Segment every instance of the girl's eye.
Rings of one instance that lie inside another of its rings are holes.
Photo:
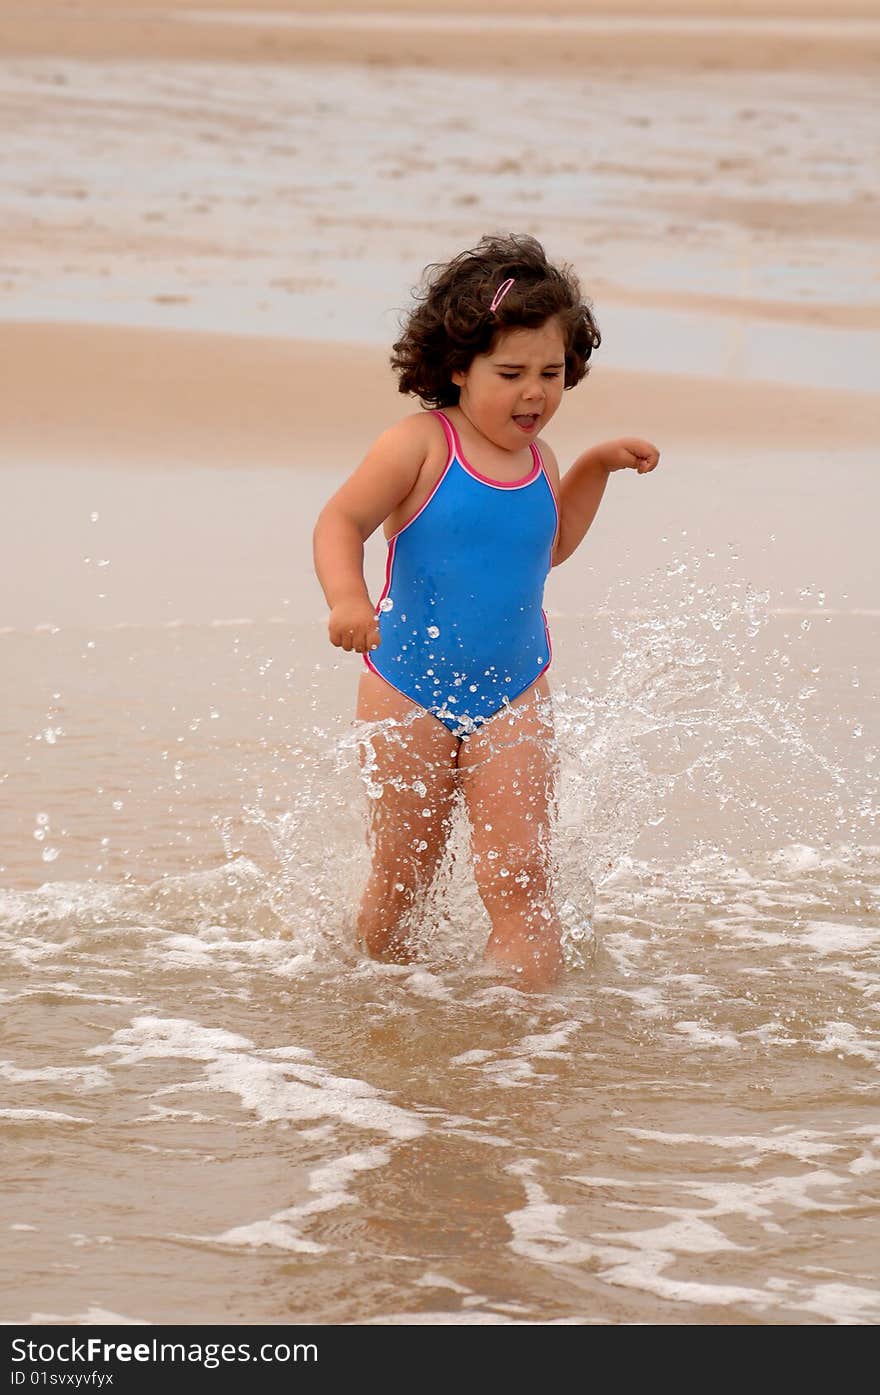
[[[543,374],[544,377],[553,380],[557,379],[560,375],[558,371],[548,371]],[[499,375],[506,380],[513,380],[520,376],[516,373],[505,373],[503,372]]]

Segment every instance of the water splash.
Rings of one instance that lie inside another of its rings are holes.
[[[697,899],[708,890],[707,871],[730,857],[737,863],[762,862],[788,845],[847,846],[854,857],[876,824],[874,752],[866,750],[864,767],[855,768],[839,741],[840,716],[833,707],[816,708],[816,666],[804,645],[809,625],[777,637],[768,596],[740,579],[702,582],[700,556],[680,556],[656,578],[651,611],[636,608],[627,581],[617,586],[600,618],[609,623],[609,670],[599,678],[578,677],[554,687],[553,705],[560,777],[550,856],[568,963],[575,968],[589,963],[596,950],[594,923],[597,892],[647,849],[667,888]],[[314,908],[313,925],[332,923],[342,935],[351,935],[358,893],[370,865],[361,833],[373,806],[391,792],[425,797],[427,789],[409,751],[405,774],[379,776],[377,741],[405,742],[409,721],[357,723],[335,742],[332,776],[326,754],[305,768],[295,809],[273,819],[257,811],[275,848],[288,906]],[[428,963],[469,963],[478,957],[490,925],[473,880],[466,814],[460,797],[449,823],[448,844],[427,897],[408,916],[407,927]],[[340,881],[338,860],[325,864],[324,847],[339,847],[344,833],[346,876]],[[326,841],[315,827],[315,809],[321,801]],[[351,791],[353,776],[361,784],[361,808]]]
[[[829,660],[824,597],[809,589],[809,614],[773,613],[769,597],[735,575],[707,580],[708,556],[681,552],[646,585],[622,579],[588,619],[555,619],[559,656],[551,678],[559,779],[549,852],[569,964],[592,963],[598,936],[634,897],[636,872],[658,915],[676,904],[709,909],[718,902],[717,868],[759,869],[771,878],[774,858],[793,847],[843,860],[857,882],[876,827],[878,764],[866,713],[853,721],[859,678],[849,661],[839,676]],[[296,952],[317,962],[358,962],[354,919],[368,871],[370,810],[389,793],[404,793],[426,808],[430,781],[417,765],[380,778],[375,743],[405,738],[407,724],[318,721],[297,715],[294,740],[283,740],[268,708],[257,752],[241,744],[215,745],[241,796],[213,821],[226,866],[156,879],[146,885],[60,882],[15,900],[15,915],[77,925],[96,915],[130,924],[130,917],[209,934],[213,924],[280,937]],[[444,854],[424,903],[413,907],[408,922],[428,966],[472,968],[479,960],[490,926],[475,884],[466,811],[460,793],[451,812]],[[308,670],[278,676],[315,694],[312,713],[328,710],[318,664],[308,688]],[[203,807],[196,764],[189,762],[181,815]],[[207,746],[220,722],[207,720],[194,735],[181,717],[184,739]],[[33,833],[42,851],[51,833],[41,814]],[[264,655],[254,670],[270,672]]]

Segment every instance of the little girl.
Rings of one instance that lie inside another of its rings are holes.
[[[599,507],[609,473],[628,467],[647,474],[659,463],[658,449],[646,441],[626,438],[588,447],[561,479],[556,457],[540,434],[558,409],[563,391],[583,380],[600,333],[571,268],[550,265],[540,244],[529,236],[486,237],[445,265],[428,268],[426,286],[391,355],[401,393],[416,395],[426,407],[389,427],[322,511],[314,534],[315,566],[330,609],[330,643],[364,655],[356,719],[380,725],[370,743],[371,775],[382,791],[371,813],[372,870],[360,906],[357,931],[368,952],[404,963],[413,951],[408,932],[443,856],[458,789],[468,812],[476,884],[492,924],[485,957],[526,988],[550,985],[562,969],[561,931],[551,883],[550,837],[557,765],[549,685],[550,637],[542,605],[545,576],[578,548]],[[371,602],[363,576],[364,542],[382,523],[388,543],[386,582],[377,608]]]

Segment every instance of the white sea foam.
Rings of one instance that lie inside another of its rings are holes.
[[[417,970],[408,974],[405,980],[405,987],[418,996],[439,1001],[450,1001],[454,996],[452,986],[444,984],[438,976],[425,970]]]
[[[450,1058],[449,1064],[455,1066],[480,1064],[492,1059],[493,1053],[487,1049],[475,1048],[459,1055]]]
[[[0,1119],[13,1123],[20,1123],[35,1122],[89,1124],[93,1122],[90,1118],[72,1115],[57,1111],[24,1108],[18,1109],[12,1108],[0,1109]]]
[[[643,985],[630,988],[608,985],[604,985],[600,991],[604,996],[621,998],[634,1004],[637,1016],[647,1020],[657,1019],[666,1015],[669,1009],[663,989],[656,985]]]
[[[849,1202],[818,1198],[814,1193],[816,1188],[840,1197],[846,1180],[844,1176],[819,1168],[808,1172],[744,1181],[738,1180],[694,1181],[683,1179],[674,1181],[671,1191],[673,1197],[690,1198],[705,1203],[698,1214],[702,1219],[733,1217],[759,1223],[766,1232],[784,1234],[784,1217],[792,1210],[806,1212],[847,1212]],[[637,1179],[618,1179],[605,1176],[579,1175],[567,1178],[592,1190],[599,1189],[607,1196],[622,1193],[642,1192],[653,1198],[656,1194],[656,1182]],[[647,1200],[642,1204],[628,1196],[626,1205],[652,1213],[681,1217],[695,1214],[693,1209],[670,1204],[657,1205]],[[615,1232],[628,1240],[629,1232]]]
[[[583,1023],[580,1019],[562,1022],[542,1034],[526,1035],[519,1044],[519,1050],[532,1057],[541,1058],[551,1058],[570,1054],[564,1049],[568,1047],[571,1036],[582,1029]]]
[[[329,1247],[303,1237],[300,1230],[315,1217],[343,1206],[356,1204],[357,1198],[347,1190],[347,1184],[360,1173],[386,1165],[391,1157],[389,1149],[376,1147],[359,1153],[351,1153],[331,1160],[310,1172],[308,1189],[316,1194],[314,1198],[278,1212],[266,1219],[234,1227],[215,1237],[199,1237],[219,1244],[257,1248],[265,1246],[297,1252],[314,1254],[325,1253]]]
[[[794,1281],[774,1277],[768,1280],[768,1288],[791,1297],[792,1303],[797,1309],[815,1314],[839,1324],[876,1324],[880,1317],[880,1295],[877,1291],[843,1282],[832,1282],[820,1283],[813,1286],[799,1285]]]
[[[449,1064],[480,1072],[498,1086],[509,1089],[523,1088],[542,1078],[553,1079],[552,1073],[536,1071],[534,1062],[567,1058],[571,1053],[571,1038],[586,1025],[580,1020],[564,1020],[548,1028],[547,1032],[527,1034],[503,1054],[480,1049],[473,1049],[452,1059]],[[591,1053],[579,1052],[579,1060],[590,1059]]]
[[[26,1069],[18,1068],[8,1061],[0,1061],[0,1078],[16,1084],[43,1082],[72,1084],[78,1091],[88,1092],[109,1085],[112,1078],[108,1072],[99,1067],[46,1067]]]
[[[874,1065],[880,1065],[880,1036],[869,1037],[855,1025],[844,1021],[831,1021],[825,1024],[825,1032],[821,1039],[815,1043],[815,1050],[824,1053],[834,1053],[841,1057],[855,1057],[866,1061]]]
[[[822,954],[850,954],[859,952],[880,944],[880,926],[858,926],[844,923],[817,921],[810,920],[797,937],[802,943]]]
[[[149,1320],[126,1315],[94,1305],[88,1308],[85,1312],[70,1314],[47,1313],[39,1311],[31,1313],[26,1322],[35,1325],[44,1325],[55,1324],[63,1326],[81,1325],[86,1326],[129,1325],[150,1325]],[[17,1325],[17,1320],[4,1320],[3,1325]]]
[[[686,1255],[748,1254],[750,1248],[732,1240],[715,1222],[736,1215],[758,1223],[771,1232],[785,1233],[778,1221],[790,1207],[807,1212],[847,1212],[848,1202],[821,1201],[813,1194],[816,1188],[839,1194],[842,1178],[820,1169],[794,1177],[779,1177],[751,1182],[679,1182],[672,1192],[711,1204],[697,1211],[692,1207],[651,1202],[657,1191],[656,1179],[617,1179],[604,1175],[577,1175],[566,1179],[602,1194],[604,1204],[642,1210],[666,1219],[664,1223],[639,1229],[593,1230],[589,1240],[565,1232],[563,1222],[577,1223],[575,1210],[551,1203],[544,1189],[529,1176],[537,1164],[529,1160],[506,1169],[523,1177],[527,1204],[507,1217],[513,1231],[512,1250],[540,1263],[590,1265],[604,1282],[655,1294],[666,1299],[700,1305],[751,1304],[763,1309],[779,1306],[771,1282],[762,1289],[732,1282],[707,1282],[671,1277],[663,1271]],[[787,1305],[801,1306],[802,1287],[794,1282],[786,1291]],[[617,1190],[632,1198],[633,1191],[646,1193],[645,1203],[613,1201]]]
[[[387,1314],[366,1319],[364,1325],[417,1325],[432,1326],[465,1325],[588,1325],[590,1320],[578,1317],[546,1320],[518,1319],[500,1310],[482,1311],[470,1309],[465,1311],[451,1311],[445,1310]]]
[[[469,1295],[471,1290],[449,1278],[431,1271],[427,1271],[413,1282],[415,1287],[447,1289],[462,1295]]]
[[[591,1243],[571,1237],[562,1230],[561,1221],[566,1212],[566,1207],[550,1203],[546,1191],[532,1176],[536,1166],[535,1160],[525,1159],[510,1165],[505,1169],[507,1173],[520,1179],[526,1195],[526,1203],[522,1208],[504,1214],[514,1237],[508,1242],[514,1253],[543,1262],[574,1264],[590,1263],[599,1253]]]
[[[686,1038],[696,1046],[705,1046],[729,1049],[739,1049],[741,1044],[736,1036],[730,1032],[719,1031],[702,1020],[700,1021],[681,1021],[674,1024],[674,1030]]]
[[[389,1102],[383,1093],[363,1080],[339,1077],[322,1067],[303,1060],[281,1060],[268,1058],[248,1039],[219,1028],[211,1028],[183,1019],[164,1019],[146,1016],[134,1019],[131,1026],[116,1032],[108,1045],[92,1048],[89,1054],[115,1057],[114,1066],[129,1066],[153,1059],[197,1060],[206,1063],[203,1080],[162,1087],[155,1095],[215,1091],[238,1095],[243,1108],[254,1113],[261,1122],[330,1118],[399,1139],[419,1137],[427,1127],[418,1116]]]
[[[737,1134],[723,1135],[706,1133],[668,1132],[625,1126],[621,1131],[629,1135],[676,1148],[684,1144],[735,1152],[742,1155],[737,1159],[738,1166],[750,1167],[757,1166],[766,1156],[783,1155],[805,1162],[833,1153],[840,1144],[826,1141],[831,1135],[804,1129],[785,1129],[763,1135],[749,1134]]]

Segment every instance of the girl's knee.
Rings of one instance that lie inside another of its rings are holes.
[[[509,905],[520,904],[526,906],[545,899],[550,891],[552,876],[549,860],[539,849],[531,846],[526,849],[507,848],[487,851],[474,857],[474,869],[477,888],[484,903],[500,901]]]

